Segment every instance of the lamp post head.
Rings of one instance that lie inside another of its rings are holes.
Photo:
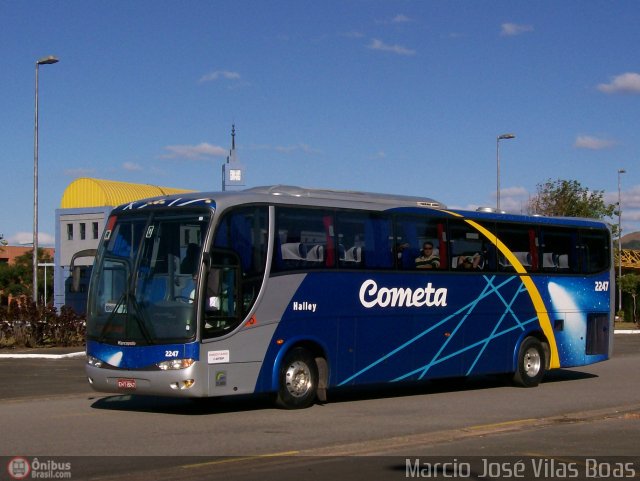
[[[618,172],[618,174],[625,174],[626,172],[626,170],[624,169],[619,169]]]
[[[50,64],[54,64],[60,61],[59,60],[58,58],[54,56],[48,56],[40,59],[36,62],[37,65]]]
[[[497,139],[500,140],[511,139],[515,138],[515,135],[511,133],[507,133],[505,134],[499,135]]]

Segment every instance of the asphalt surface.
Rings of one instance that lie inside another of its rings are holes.
[[[478,417],[475,422],[465,422],[463,427],[430,428],[438,419],[429,420],[429,430],[399,435],[375,436],[376,417],[367,410],[380,404],[390,405],[383,394],[359,396],[357,403],[351,403],[347,392],[328,405],[315,407],[306,412],[281,412],[261,404],[250,403],[247,412],[235,405],[226,413],[224,401],[216,407],[187,406],[168,399],[164,404],[144,399],[129,399],[93,393],[83,374],[85,359],[81,348],[51,348],[0,352],[0,400],[6,400],[7,426],[23,406],[48,406],[55,415],[44,416],[52,425],[38,423],[38,452],[81,452],[73,449],[63,450],[60,445],[73,439],[62,439],[52,435],[63,431],[54,427],[65,426],[65,432],[78,432],[104,420],[110,428],[96,427],[105,437],[103,449],[113,444],[119,430],[151,442],[148,433],[164,438],[172,429],[158,432],[159,425],[148,426],[149,418],[162,418],[166,423],[179,425],[195,446],[202,430],[206,439],[213,433],[242,433],[249,430],[252,437],[267,436],[273,447],[273,455],[251,455],[247,450],[235,449],[236,456],[197,457],[107,456],[71,456],[73,479],[128,480],[190,479],[194,481],[217,479],[229,481],[256,479],[282,481],[339,479],[386,480],[407,479],[407,459],[419,460],[422,466],[432,462],[445,461],[471,464],[473,473],[458,479],[513,479],[505,474],[489,477],[478,477],[483,471],[484,453],[506,470],[522,460],[530,467],[535,463],[570,463],[585,480],[587,455],[605,452],[618,453],[624,463],[634,462],[635,475],[620,477],[625,480],[640,477],[640,464],[635,456],[640,418],[636,402],[632,410],[622,411],[613,408],[590,407],[591,398],[582,398],[576,413],[504,422],[509,413],[496,414],[498,421]],[[287,438],[287,446],[296,445],[292,426],[287,424],[292,418],[320,429],[318,417],[333,408],[332,419],[344,426],[344,412],[349,411],[353,424],[362,416],[371,420],[372,442],[332,442],[325,448],[298,448],[294,455],[275,444],[279,438]],[[594,375],[568,370],[555,371],[549,375],[548,383],[535,392],[542,398],[551,395],[557,381],[567,390],[564,398],[579,399],[572,392],[583,392],[579,385],[585,380],[597,384],[599,368],[634,363],[640,350],[640,334],[615,335],[614,360],[594,367]],[[456,392],[458,388],[442,386],[448,406],[465,398],[465,407],[472,397],[481,397],[485,390],[474,391],[472,381],[471,391]],[[423,402],[419,396],[398,399],[398,403],[411,405],[407,412],[397,413],[384,408],[385,416],[398,423],[423,407],[411,407],[413,402]],[[436,411],[442,392],[436,387],[428,406]],[[72,406],[88,404],[84,395],[88,395],[94,412],[89,415]],[[522,400],[529,390],[511,390],[508,398]],[[35,420],[40,409],[34,409],[25,419]],[[500,398],[501,387],[485,391]],[[567,479],[552,475],[525,479]],[[2,457],[1,470],[11,460]],[[436,479],[450,478],[440,471]],[[190,423],[198,426],[188,430],[184,426]],[[25,445],[15,452],[29,452]],[[484,411],[481,404],[473,404],[477,410]],[[598,457],[599,461],[615,462],[607,458]],[[207,428],[207,423],[217,426],[215,430]],[[113,425],[114,418],[124,426]],[[22,433],[27,440],[36,438]],[[460,406],[460,418],[466,415]],[[6,473],[0,473],[0,479],[6,479]],[[260,417],[251,416],[256,409]],[[494,457],[500,452],[504,459]],[[233,440],[225,438],[225,445]]]
[[[58,347],[54,348],[20,349],[0,349],[0,399],[11,399],[35,396],[54,396],[94,392],[89,386],[84,373],[85,356],[83,347]],[[640,333],[633,334],[616,334],[614,341],[614,352],[613,357],[630,355],[640,352]]]

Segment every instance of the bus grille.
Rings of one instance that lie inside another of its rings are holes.
[[[589,314],[587,318],[586,347],[586,355],[608,354],[609,339],[609,315],[605,313],[606,314]]]

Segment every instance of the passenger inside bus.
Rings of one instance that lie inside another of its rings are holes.
[[[482,256],[480,253],[476,253],[472,255],[462,255],[457,257],[456,262],[455,269],[471,270],[482,269]]]
[[[423,245],[421,255],[415,259],[416,268],[421,269],[438,269],[440,266],[440,259],[438,254],[435,250],[432,242],[427,241]]]
[[[181,262],[180,271],[181,274],[190,274],[195,275],[196,271],[198,257],[200,248],[197,244],[193,243],[189,243],[186,249],[185,256]]]

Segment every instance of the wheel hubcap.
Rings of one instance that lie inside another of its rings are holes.
[[[537,349],[533,348],[529,348],[525,353],[524,360],[524,371],[528,377],[534,377],[540,372],[541,364],[541,358],[540,354]]]
[[[285,375],[287,389],[290,394],[295,397],[300,397],[305,395],[311,387],[312,383],[310,370],[306,364],[299,361],[295,361],[288,366]]]

